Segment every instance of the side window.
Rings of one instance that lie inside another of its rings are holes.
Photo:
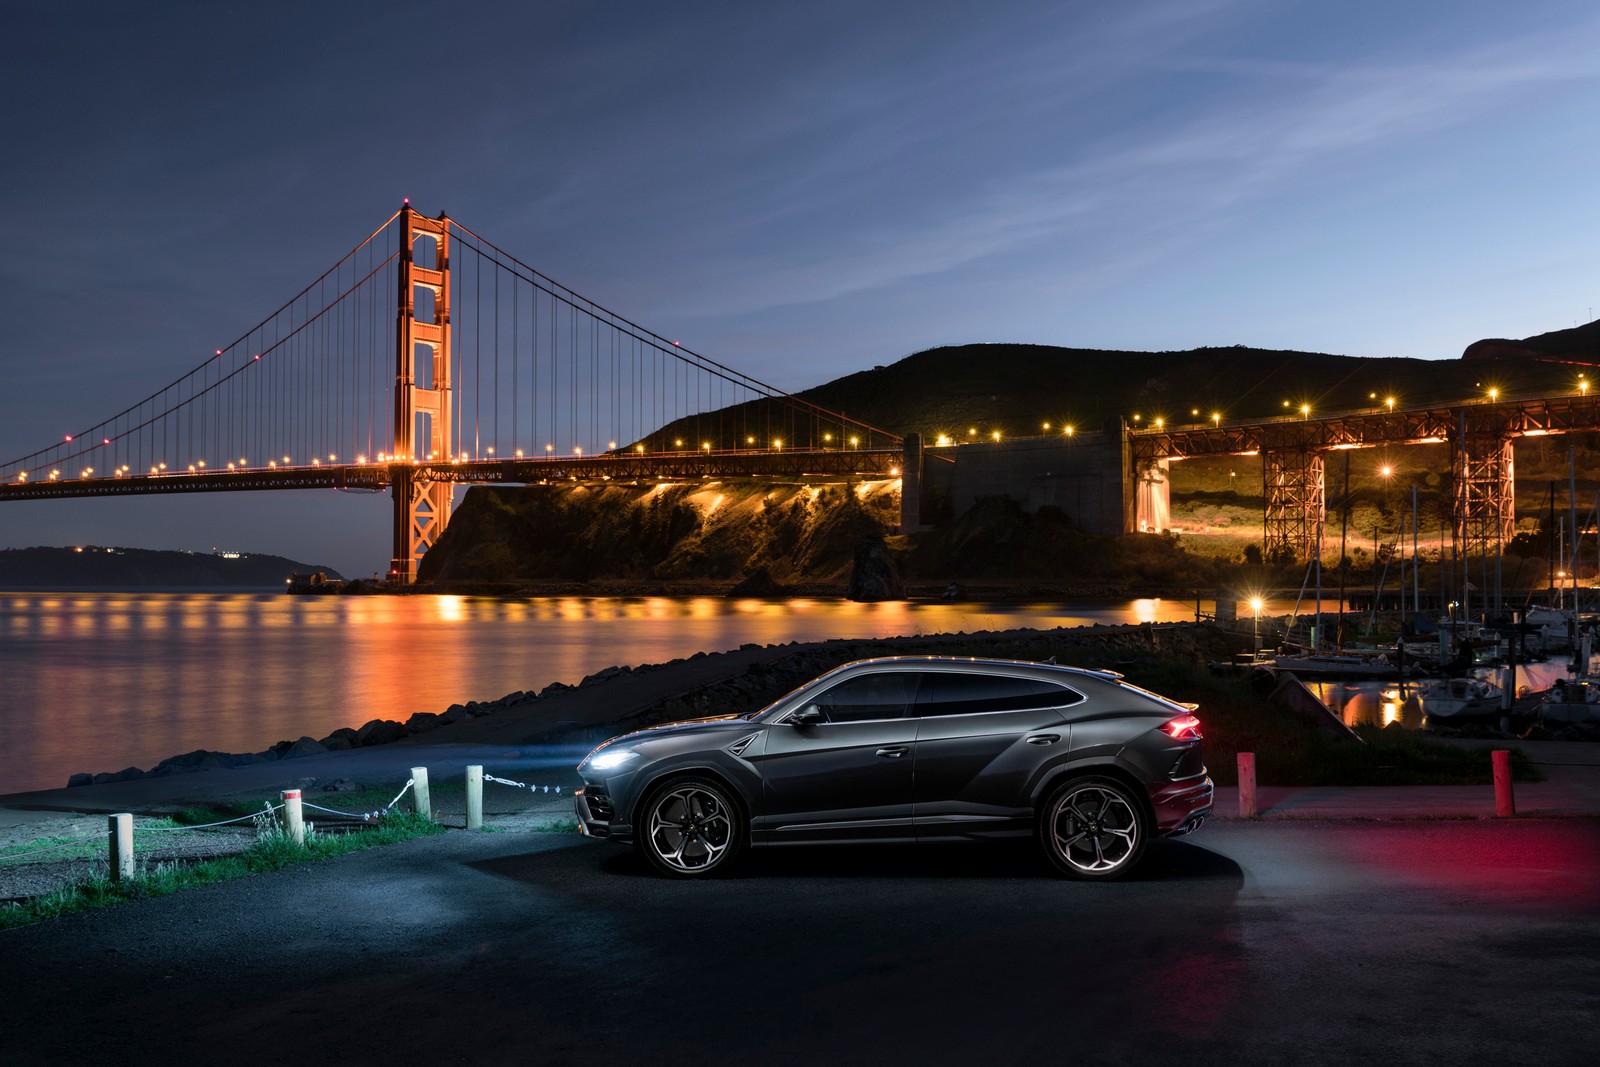
[[[921,717],[988,712],[1034,710],[1066,706],[1080,701],[1084,698],[1074,690],[1046,681],[1002,676],[945,672],[930,672],[926,674],[916,702],[916,714]]]
[[[917,674],[903,671],[867,674],[846,680],[826,691],[814,701],[823,710],[828,722],[837,723],[901,718],[906,716],[908,707],[916,690]]]

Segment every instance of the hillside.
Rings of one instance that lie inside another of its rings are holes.
[[[0,549],[0,586],[30,586],[57,589],[85,587],[282,587],[290,573],[320,571],[331,577],[341,577],[329,567],[305,564],[274,555],[234,553],[218,554],[93,546]]]
[[[763,570],[778,583],[842,585],[848,578],[855,545],[863,535],[880,534],[898,520],[898,486],[891,482],[821,485],[723,481],[697,485],[574,487],[475,487],[467,493],[437,545],[423,559],[417,576],[425,584],[583,582],[598,579],[649,584],[710,581],[726,587]]]
[[[1225,571],[1217,562],[1188,555],[1170,537],[1099,537],[1076,530],[1052,507],[1030,516],[1010,500],[988,499],[947,526],[909,536],[891,535],[898,518],[898,486],[893,482],[790,484],[767,481],[724,481],[702,485],[577,487],[477,487],[470,489],[439,542],[421,562],[418,581],[436,589],[548,591],[551,586],[579,586],[595,592],[725,591],[744,582],[751,596],[787,592],[842,596],[850,576],[857,544],[864,538],[882,538],[914,595],[938,596],[951,581],[975,590],[1009,594],[1124,595],[1137,590],[1209,588]]]
[[[1018,344],[970,344],[929,349],[888,365],[848,375],[795,394],[802,399],[897,434],[920,432],[931,441],[944,434],[961,441],[972,434],[1037,435],[1046,424],[1094,429],[1137,415],[1145,422],[1161,417],[1170,425],[1207,421],[1214,412],[1228,419],[1276,415],[1306,403],[1313,411],[1345,410],[1376,406],[1392,395],[1402,404],[1439,403],[1479,397],[1492,385],[1505,397],[1573,389],[1574,369],[1517,356],[1451,361],[1356,357],[1235,346],[1152,353]],[[671,448],[676,440],[707,442],[716,447],[739,447],[750,437],[809,445],[830,427],[800,424],[769,401],[753,401],[667,424],[641,442],[653,450]]]

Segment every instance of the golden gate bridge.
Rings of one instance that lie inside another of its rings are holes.
[[[445,215],[425,218],[407,203],[361,243],[281,307],[197,366],[122,411],[0,465],[0,500],[137,494],[330,488],[392,492],[395,507],[391,579],[411,582],[420,558],[446,528],[456,485],[476,483],[523,483],[756,476],[899,475],[901,437],[811,403],[655,333],[560,284]]]

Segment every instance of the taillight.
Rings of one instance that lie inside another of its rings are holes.
[[[1161,726],[1160,730],[1178,741],[1198,740],[1202,738],[1200,720],[1192,714],[1186,713],[1171,720]]]

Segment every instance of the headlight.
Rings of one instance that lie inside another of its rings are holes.
[[[596,770],[607,770],[615,768],[638,755],[637,750],[621,749],[617,750],[606,750],[592,755],[587,761],[589,769]]]

